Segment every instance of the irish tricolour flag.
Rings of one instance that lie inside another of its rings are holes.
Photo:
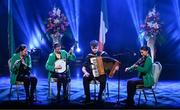
[[[107,11],[107,7],[106,2],[108,1],[104,0],[101,0],[101,8],[100,23],[99,38],[99,51],[103,51],[103,49],[104,47],[106,34],[108,30],[108,26]]]

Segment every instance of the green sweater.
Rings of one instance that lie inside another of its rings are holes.
[[[48,80],[50,80],[52,73],[53,72],[54,72],[55,67],[54,69],[55,64],[54,66],[56,60],[56,56],[54,52],[50,54],[47,61],[45,66],[48,71],[49,71],[48,76]],[[67,53],[65,50],[61,50],[60,54],[61,52],[61,59],[65,59],[71,61],[75,61],[76,58],[75,55]],[[68,68],[67,72],[68,70],[68,72],[70,76],[70,72]]]
[[[17,60],[20,60],[20,53],[16,53],[18,54],[15,54],[11,57],[10,62],[10,66],[9,64],[10,68],[9,66],[10,70],[10,80],[11,84],[15,84],[17,77],[19,73],[20,61],[15,67],[14,65]],[[25,63],[27,64],[28,68],[32,69],[30,68],[32,68],[31,59],[30,55],[27,55],[25,58]]]
[[[139,72],[139,76],[141,74],[143,74],[143,78],[144,86],[147,87],[152,87],[154,84],[154,80],[152,70],[152,60],[150,56],[149,55],[146,59],[143,67],[139,66],[137,68],[133,68]]]

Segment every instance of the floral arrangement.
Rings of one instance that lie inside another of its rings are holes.
[[[56,40],[60,39],[62,39],[60,38],[64,35],[63,34],[66,30],[68,26],[69,26],[68,21],[64,14],[63,14],[59,8],[54,7],[52,11],[49,12],[48,20],[46,26],[46,31],[50,37],[51,36],[53,38],[53,42],[59,42]],[[54,41],[55,40],[57,41]]]
[[[153,9],[149,11],[148,15],[146,16],[145,23],[140,26],[141,28],[141,32],[145,33],[144,34],[145,39],[148,40],[152,37],[156,37],[160,31],[161,25],[161,23],[159,21],[159,15],[160,15],[156,10],[156,8],[153,8]]]

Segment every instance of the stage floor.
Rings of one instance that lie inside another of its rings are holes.
[[[17,101],[16,93],[15,90],[15,86],[13,90],[13,94],[10,101],[8,97],[10,87],[9,78],[5,77],[1,77],[0,80],[0,108],[39,108],[46,109],[50,108],[77,109],[82,108],[80,109],[86,108],[95,109],[93,108],[100,109],[106,109],[115,108],[113,109],[120,108],[127,108],[124,103],[117,103],[118,93],[118,82],[119,81],[110,79],[108,80],[109,88],[109,98],[106,98],[104,103],[98,103],[94,101],[90,104],[86,105],[82,103],[84,99],[84,92],[82,83],[82,79],[72,79],[70,85],[71,85],[70,94],[70,101],[68,102],[62,102],[64,101],[57,102],[56,100],[50,99],[47,98],[48,94],[48,86],[47,79],[38,79],[37,94],[37,101],[35,102],[31,105],[27,104],[24,102],[25,98],[25,94],[23,86],[20,87],[20,101]],[[158,103],[155,103],[154,98],[152,94],[147,94],[147,97],[148,101],[146,102],[143,95],[141,97],[141,104],[139,105],[137,104],[139,91],[136,92],[135,100],[136,104],[133,108],[180,108],[180,97],[179,93],[180,89],[180,82],[178,81],[160,81],[157,86],[156,90],[155,91]],[[120,83],[120,100],[122,100],[126,98],[126,81],[128,80],[121,80]],[[55,96],[56,92],[56,85],[54,82],[53,86],[52,95]],[[93,99],[93,86],[89,86],[91,87],[91,98]]]

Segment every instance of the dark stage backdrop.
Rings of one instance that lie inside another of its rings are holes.
[[[179,4],[178,0],[107,0],[107,2],[109,29],[106,40],[105,49],[112,57],[116,58],[122,62],[123,68],[132,64],[138,59],[139,51],[140,44],[138,40],[138,37],[134,23],[137,20],[143,22],[149,10],[153,8],[156,4],[157,9],[160,13],[160,19],[163,24],[161,34],[164,39],[163,42],[157,42],[156,46],[157,48],[156,60],[161,62],[163,66],[163,72],[161,78],[166,80],[170,79],[179,80],[180,78],[179,70],[180,64],[180,31],[179,8],[180,4]],[[51,51],[52,44],[52,40],[47,38],[43,30],[44,23],[47,19],[48,13],[53,8],[54,4],[58,7],[64,12],[65,9],[63,8],[62,4],[65,0],[13,0],[13,12],[14,28],[15,44],[16,48],[20,43],[26,43],[29,47],[34,36],[38,38],[37,29],[40,35],[40,39],[36,43],[37,48],[40,48],[41,52],[40,62],[36,62],[41,64],[43,69],[48,56]],[[99,32],[100,14],[100,10],[101,0],[80,0],[79,17],[79,44],[82,51],[80,54],[84,57],[90,50],[89,46],[89,42],[94,39],[98,40]],[[7,6],[8,0],[0,0],[0,74],[8,74],[7,61],[9,58],[9,54],[7,48],[8,44],[7,33],[7,21],[8,16],[7,12]],[[74,39],[70,31],[69,34],[65,35],[64,44],[67,50],[68,50],[72,43]],[[129,6],[127,1],[132,2]],[[132,55],[137,52],[136,56]],[[136,19],[132,18],[136,15]]]

